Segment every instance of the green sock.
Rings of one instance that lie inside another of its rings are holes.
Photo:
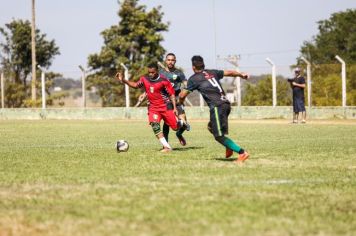
[[[232,140],[227,137],[226,136],[223,142],[223,145],[228,148],[234,151],[239,153],[240,152],[242,148],[239,146]]]

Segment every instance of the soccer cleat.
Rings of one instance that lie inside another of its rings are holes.
[[[305,122],[307,121],[303,119],[301,122],[303,124],[307,123]]]
[[[190,131],[191,129],[191,125],[190,127],[189,123],[186,122],[185,124],[186,126],[186,131]]]
[[[243,154],[239,154],[238,159],[236,161],[237,164],[241,164],[249,158],[249,153],[245,151]]]
[[[224,157],[228,158],[232,156],[233,154],[233,150],[232,150],[228,148],[226,148],[226,156]]]
[[[181,145],[184,146],[186,145],[186,141],[184,137],[181,135],[176,134],[177,138],[178,138]]]

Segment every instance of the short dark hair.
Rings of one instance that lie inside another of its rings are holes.
[[[157,62],[153,62],[149,64],[148,64],[147,68],[156,68],[154,69],[158,70],[158,67]]]
[[[166,59],[168,56],[174,56],[176,59],[176,55],[173,53],[169,53],[166,55]]]
[[[197,70],[201,70],[205,68],[204,60],[201,56],[197,55],[193,56],[191,60],[192,62],[192,66],[194,66]]]

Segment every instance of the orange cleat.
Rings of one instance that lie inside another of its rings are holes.
[[[232,156],[233,154],[233,150],[232,150],[228,148],[226,148],[226,156],[224,157],[228,158]]]
[[[243,154],[239,154],[238,159],[236,161],[237,164],[241,164],[249,158],[249,153],[245,151]]]

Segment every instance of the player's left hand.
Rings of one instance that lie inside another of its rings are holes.
[[[115,78],[121,82],[123,82],[123,76],[121,72],[117,72],[115,76]]]
[[[174,108],[173,111],[176,116],[178,116],[178,112],[176,108]]]

